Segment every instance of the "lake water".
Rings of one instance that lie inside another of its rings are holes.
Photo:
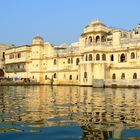
[[[97,140],[120,139],[140,139],[140,89],[108,89],[87,87],[69,86],[53,86],[55,87],[47,86],[11,86],[3,87],[1,85],[0,90],[0,140],[80,140]]]

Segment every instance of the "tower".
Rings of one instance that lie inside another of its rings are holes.
[[[31,75],[32,79],[36,80],[36,81],[41,83],[42,79],[41,70],[42,72],[42,64],[43,52],[44,44],[44,40],[41,36],[37,36],[33,38],[32,43],[32,49],[31,58],[32,62],[31,67]]]

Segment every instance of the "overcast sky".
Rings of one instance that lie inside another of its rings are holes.
[[[31,44],[33,38],[38,34],[43,37],[45,41],[58,45],[64,43],[70,43],[78,41],[80,34],[83,32],[83,28],[90,23],[93,19],[99,19],[108,26],[127,29],[130,30],[136,26],[140,21],[140,0],[0,0],[0,43],[11,44],[22,45],[27,44]]]

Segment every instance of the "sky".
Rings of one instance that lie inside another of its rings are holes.
[[[135,27],[140,23],[140,0],[0,0],[0,43],[7,44],[23,45],[32,43],[32,39],[37,35],[42,36],[46,42],[49,42],[53,44],[58,45],[65,43],[70,44],[70,43],[78,41],[81,34],[82,34],[84,27],[92,21],[96,19],[100,19],[104,24],[110,27],[122,28],[127,30],[131,30]]]

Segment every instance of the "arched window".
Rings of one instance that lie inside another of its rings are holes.
[[[76,80],[78,80],[78,76],[77,74]]]
[[[87,38],[85,38],[85,47],[87,43]]]
[[[114,61],[114,55],[113,54],[110,56],[110,60],[113,61]]]
[[[137,79],[137,73],[134,73],[133,75],[133,79]]]
[[[96,54],[96,60],[100,60],[100,55],[98,54]]]
[[[123,54],[125,53],[121,54],[120,58],[120,62],[125,62],[126,60],[125,54]]]
[[[34,75],[33,74],[32,79],[34,79]]]
[[[70,60],[71,61],[69,57],[68,59],[68,64],[70,64]]]
[[[72,80],[72,75],[70,75],[69,78],[69,80]]]
[[[125,73],[122,73],[121,78],[121,79],[125,79]]]
[[[84,78],[87,78],[87,72],[84,72]]]
[[[73,63],[73,58],[71,58],[71,63]]]
[[[79,65],[80,59],[78,57],[76,60],[76,65]]]
[[[56,65],[56,59],[54,59],[54,65]]]
[[[56,78],[56,73],[54,73],[54,78]]]
[[[92,54],[89,54],[89,61],[92,61]]]
[[[86,54],[85,60],[87,61],[88,60],[88,56]]]
[[[131,59],[135,59],[135,53],[133,51],[131,54]]]
[[[17,64],[17,68],[20,69],[20,64]]]
[[[5,52],[3,52],[2,55],[3,60],[5,60]]]
[[[102,36],[101,41],[102,42],[106,42],[106,40],[105,36]]]
[[[98,36],[96,36],[96,44],[99,44],[100,42],[100,37]]]
[[[17,58],[21,58],[21,53],[18,53],[17,56]]]
[[[45,75],[45,80],[47,80],[47,75]]]
[[[106,60],[106,55],[104,54],[102,54],[102,60]]]
[[[135,31],[135,34],[139,34],[139,32],[137,31]]]
[[[114,72],[112,75],[112,79],[116,79],[116,74]]]
[[[93,37],[89,36],[88,43],[88,45],[92,45],[92,38]]]

